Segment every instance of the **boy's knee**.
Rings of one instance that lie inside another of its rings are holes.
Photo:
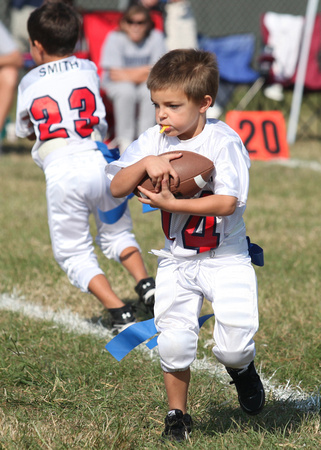
[[[105,239],[97,240],[101,250],[105,257],[111,259],[121,263],[120,256],[124,250],[128,248],[133,247],[137,249],[137,251],[142,252],[136,240],[135,236],[131,233],[122,233],[118,236],[112,235],[113,239]]]
[[[18,81],[18,71],[16,68],[8,66],[9,67],[3,67],[0,71],[0,80],[2,88],[8,89],[9,90],[13,90],[16,88]]]
[[[196,356],[198,337],[194,331],[186,329],[178,329],[174,330],[166,330],[161,333],[158,339],[158,344],[162,367],[164,370],[169,372],[186,370],[193,362]]]
[[[253,360],[255,356],[255,347],[254,343],[245,348],[243,351],[224,350],[224,352],[220,351],[217,346],[213,348],[213,352],[219,362],[223,364],[224,366],[232,368],[240,368],[248,366]]]
[[[79,264],[72,265],[64,264],[60,264],[61,267],[66,273],[70,283],[85,293],[90,292],[88,287],[90,282],[95,276],[100,275],[104,275],[103,271],[102,271],[98,265],[93,262],[92,263],[88,262],[85,264],[80,261],[79,260]]]

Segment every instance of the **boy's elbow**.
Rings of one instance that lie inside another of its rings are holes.
[[[115,180],[111,181],[110,187],[110,191],[113,197],[118,198],[123,196],[121,194],[120,196],[117,188],[117,186],[114,181]]]
[[[126,196],[127,195],[128,195],[124,190],[121,185],[113,180],[112,180],[110,184],[110,191],[113,197],[117,198],[121,198]]]
[[[224,215],[228,216],[231,215],[235,212],[237,203],[237,198],[235,197],[230,197],[228,202],[226,204],[226,214]]]
[[[233,207],[231,207],[228,213],[229,214],[225,214],[228,216],[231,215],[235,212],[236,208],[235,206]]]
[[[111,189],[111,193],[114,198],[121,198],[126,196],[122,194],[121,194],[116,191],[112,191]]]

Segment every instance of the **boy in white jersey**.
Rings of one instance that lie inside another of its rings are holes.
[[[240,405],[247,414],[255,415],[262,410],[265,400],[263,386],[254,366],[255,346],[253,338],[258,328],[257,284],[255,272],[251,264],[243,219],[248,193],[250,159],[238,135],[224,123],[217,120],[206,120],[206,111],[214,103],[217,91],[219,75],[215,58],[211,53],[190,49],[186,50],[174,50],[164,55],[152,68],[147,84],[155,107],[157,126],[150,128],[135,141],[116,162],[109,166],[107,175],[111,180],[111,192],[116,197],[124,196],[131,192],[143,177],[148,174],[156,188],[156,194],[140,188],[146,199],[140,198],[141,202],[161,209],[163,229],[165,234],[165,249],[152,252],[159,256],[155,300],[155,325],[160,334],[158,338],[158,346],[170,411],[165,419],[164,437],[174,440],[185,440],[192,428],[192,418],[187,412],[187,398],[190,379],[190,366],[196,356],[199,327],[198,320],[204,297],[212,303],[215,319],[213,353],[226,368],[236,386]],[[171,193],[168,186],[169,176],[173,177],[175,184],[179,183],[178,176],[170,163],[173,158],[179,158],[181,150],[196,152],[211,159],[215,167],[212,178],[200,193],[190,199],[176,199]],[[175,156],[158,156],[169,151],[176,151]]]
[[[70,282],[84,292],[92,292],[110,313],[113,326],[118,330],[135,321],[131,305],[125,305],[112,289],[97,261],[90,232],[89,219],[90,213],[94,215],[97,227],[97,242],[106,257],[120,261],[137,282],[136,291],[145,303],[152,304],[154,295],[154,280],[147,274],[136,239],[131,232],[132,224],[129,210],[114,224],[107,224],[100,221],[98,209],[106,211],[115,207],[115,201],[107,190],[105,171],[106,162],[93,137],[103,139],[107,130],[105,109],[99,93],[99,81],[95,65],[87,60],[78,59],[72,54],[79,35],[80,19],[76,11],[70,6],[62,2],[47,2],[31,13],[28,22],[31,54],[37,66],[23,78],[18,88],[16,131],[18,136],[37,140],[32,149],[32,158],[45,172],[49,228],[55,259],[68,276]]]

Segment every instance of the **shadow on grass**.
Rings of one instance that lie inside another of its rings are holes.
[[[20,154],[30,154],[32,146],[28,141],[27,145],[25,140],[18,140],[13,143],[9,143],[5,141],[0,142],[0,147],[1,151],[0,154],[13,154],[11,153]]]
[[[224,407],[218,407],[211,403],[208,405],[206,417],[202,421],[195,420],[195,428],[197,428],[203,433],[209,436],[213,436],[219,434],[224,434],[233,431],[247,432],[250,428],[254,432],[267,432],[273,434],[281,434],[285,436],[294,432],[302,427],[302,424],[307,417],[308,411],[296,408],[295,402],[287,400],[272,400],[267,403],[261,413],[255,416],[247,416],[240,408]],[[314,410],[314,415],[318,412]]]
[[[139,322],[151,319],[153,315],[152,309],[136,299],[125,299],[123,303],[131,305],[137,321]],[[88,322],[92,324],[100,324],[104,327],[108,329],[112,329],[111,317],[107,310],[104,310],[101,316],[94,316],[89,319],[88,318]]]

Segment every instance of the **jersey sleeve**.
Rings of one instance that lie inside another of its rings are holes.
[[[214,161],[215,172],[214,177],[214,193],[218,195],[227,195],[236,197],[238,201],[238,206],[242,206],[246,204],[249,186],[249,170],[250,162],[246,150],[241,142],[237,139],[230,139],[225,141],[217,153],[217,155]]]
[[[24,105],[24,98],[21,89],[20,84],[18,88],[17,100],[16,123],[16,136],[23,138],[30,136],[34,132],[34,128],[32,123],[30,120],[27,106]]]
[[[125,151],[118,160],[114,161],[111,165],[114,165],[120,168],[124,168],[129,166],[139,161],[145,157],[151,155],[157,155],[158,141],[159,137],[164,137],[159,134],[159,126],[155,126],[150,128],[141,134],[138,139],[133,142]]]

